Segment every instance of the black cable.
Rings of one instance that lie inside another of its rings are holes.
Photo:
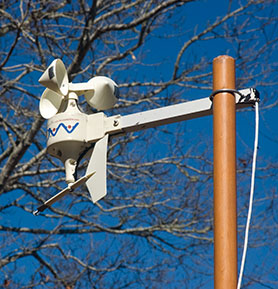
[[[77,178],[77,170],[81,160],[86,154],[89,150],[93,149],[95,145],[95,143],[92,144],[88,147],[83,150],[83,151],[79,156],[77,160],[75,168],[75,172],[73,174],[75,181]]]

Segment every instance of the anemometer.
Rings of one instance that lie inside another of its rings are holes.
[[[60,59],[56,59],[50,65],[38,81],[46,87],[41,97],[39,109],[41,116],[48,120],[47,125],[47,152],[51,155],[59,159],[64,163],[68,187],[46,202],[33,213],[37,214],[45,209],[65,195],[85,182],[94,203],[106,195],[106,162],[108,135],[105,135],[104,125],[105,123],[103,112],[96,113],[90,116],[84,113],[79,109],[78,102],[78,97],[83,95],[90,106],[98,110],[104,110],[112,108],[116,102],[118,94],[118,85],[111,79],[104,76],[97,76],[93,78],[86,83],[69,83],[67,71],[63,63]],[[77,162],[81,154],[87,150],[89,150],[94,142],[96,142],[85,176],[78,180],[75,180]]]
[[[196,118],[212,114],[212,96],[196,100],[123,116],[117,115],[108,117],[101,111],[113,108],[119,95],[118,85],[110,78],[103,76],[97,76],[84,83],[69,83],[67,71],[61,59],[56,59],[50,65],[38,81],[46,87],[41,98],[39,108],[41,114],[47,121],[47,152],[62,161],[65,167],[66,181],[69,186],[57,194],[40,206],[33,214],[37,215],[71,191],[85,183],[94,204],[107,194],[106,183],[107,149],[109,135],[114,135],[136,131],[157,126]],[[234,94],[237,109],[253,105],[259,100],[257,89],[249,88],[237,91],[233,90],[227,91]],[[85,176],[75,180],[78,161],[88,151],[92,151]],[[83,94],[87,103],[99,112],[88,115],[81,111],[78,105],[78,99]]]

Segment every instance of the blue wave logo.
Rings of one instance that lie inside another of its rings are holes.
[[[54,138],[62,126],[62,128],[64,128],[67,133],[71,134],[76,128],[79,124],[79,122],[77,122],[74,126],[68,125],[66,126],[64,123],[60,123],[57,128],[52,128],[54,129],[48,128],[47,132],[48,130],[48,136],[53,136]]]

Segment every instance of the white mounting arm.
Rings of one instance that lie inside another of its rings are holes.
[[[212,105],[213,107],[212,98],[216,92],[211,95],[213,96],[196,100],[155,109],[123,116],[118,115],[110,117],[104,118],[104,126],[105,134],[114,135],[128,132],[132,132],[144,129],[156,127],[162,125],[193,119],[205,116],[212,115],[213,112]],[[253,88],[250,88],[237,91],[229,91],[235,94],[236,109],[240,109],[246,107],[250,107],[260,100],[257,90]],[[226,93],[229,90],[223,89]]]

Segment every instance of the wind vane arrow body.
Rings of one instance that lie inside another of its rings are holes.
[[[47,208],[51,206],[51,205],[59,200],[67,194],[71,192],[75,189],[83,184],[93,176],[96,172],[92,172],[82,177],[73,183],[68,184],[68,187],[64,189],[48,200],[35,211],[32,213],[35,215],[39,215],[39,213],[43,211]]]

